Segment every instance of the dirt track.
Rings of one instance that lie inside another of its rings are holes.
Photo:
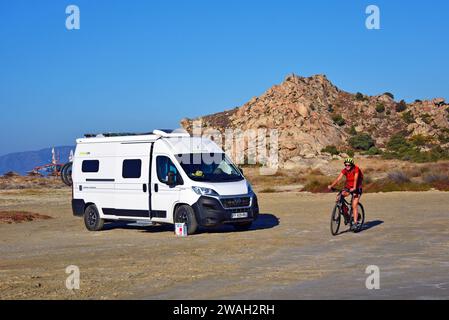
[[[331,236],[329,230],[329,217],[334,194],[317,195],[294,193],[260,194],[261,217],[250,232],[236,232],[230,227],[207,230],[198,235],[181,238],[174,237],[171,226],[136,227],[120,224],[108,225],[106,231],[94,233],[85,230],[82,220],[71,215],[69,190],[44,190],[35,192],[25,191],[0,191],[0,210],[24,210],[52,216],[54,219],[14,224],[0,224],[0,299],[84,299],[88,298],[177,299],[241,299],[376,298],[449,299],[449,193],[436,192],[373,194],[364,195],[362,199],[367,211],[367,229],[359,234],[346,233],[336,237]],[[72,292],[65,288],[65,267],[77,264],[81,273],[81,289]],[[365,285],[367,265],[377,265],[380,269],[380,290],[366,290]]]

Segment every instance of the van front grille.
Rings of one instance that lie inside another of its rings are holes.
[[[245,207],[249,207],[250,205],[250,197],[237,197],[235,198],[227,198],[221,199],[221,201],[223,205],[223,207],[227,209]]]

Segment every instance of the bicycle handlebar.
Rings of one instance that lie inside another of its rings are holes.
[[[352,192],[346,189],[341,190],[336,188],[331,188],[331,191],[335,192],[339,192],[340,193],[344,191],[349,192],[347,193],[353,194],[356,192],[354,191]]]

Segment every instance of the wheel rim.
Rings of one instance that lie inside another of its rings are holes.
[[[180,209],[182,210],[178,211],[177,218],[177,222],[180,223],[184,223],[188,224],[189,220],[189,215],[186,209]]]
[[[97,217],[95,212],[92,209],[90,212],[89,210],[88,219],[88,224],[91,226],[95,226],[97,221]]]

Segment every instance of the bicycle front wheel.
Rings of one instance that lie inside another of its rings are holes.
[[[340,226],[341,220],[341,216],[337,205],[335,205],[331,215],[331,221],[330,225],[331,233],[335,237],[338,233]]]

